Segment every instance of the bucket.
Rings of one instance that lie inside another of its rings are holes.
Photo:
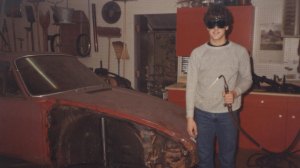
[[[69,8],[61,7],[52,6],[53,14],[53,18],[55,23],[60,24],[71,24],[73,23],[72,18],[73,17],[74,9]]]

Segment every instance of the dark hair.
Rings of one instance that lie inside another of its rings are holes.
[[[233,17],[231,13],[224,5],[220,4],[213,4],[209,6],[207,11],[204,16],[203,20],[205,24],[207,24],[209,20],[219,20],[221,19],[225,21],[226,26],[231,26],[233,23]]]

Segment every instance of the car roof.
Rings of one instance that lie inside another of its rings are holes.
[[[0,60],[8,60],[6,61],[10,60],[11,61],[21,57],[27,56],[38,55],[48,55],[46,54],[55,55],[68,55],[66,54],[59,53],[43,52],[0,52]]]

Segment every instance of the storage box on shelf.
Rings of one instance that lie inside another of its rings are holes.
[[[67,53],[69,54],[79,56],[77,43],[78,39],[81,34],[86,34],[89,38],[90,36],[90,27],[88,19],[83,11],[74,11],[74,13],[72,19],[73,23],[71,24],[60,24],[61,52]]]

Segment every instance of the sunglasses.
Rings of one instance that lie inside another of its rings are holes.
[[[210,29],[211,29],[217,26],[219,28],[223,28],[227,26],[225,20],[219,19],[217,20],[209,20],[205,23],[207,28]]]

